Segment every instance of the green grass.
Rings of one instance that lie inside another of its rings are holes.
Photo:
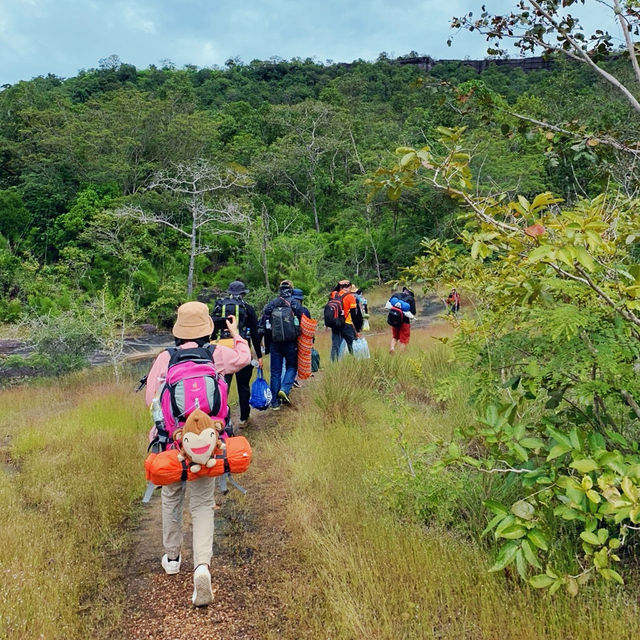
[[[381,349],[370,362],[348,360],[325,369],[303,419],[270,444],[269,455],[288,480],[288,524],[299,569],[280,589],[286,628],[264,632],[269,638],[344,638],[549,639],[634,638],[640,635],[639,611],[632,587],[591,586],[574,599],[560,591],[554,598],[523,585],[516,577],[486,572],[492,562],[491,553],[469,530],[480,531],[486,523],[480,503],[482,491],[491,489],[469,478],[441,477],[431,480],[438,487],[432,508],[452,498],[463,498],[463,509],[449,517],[472,520],[467,528],[444,527],[438,509],[413,511],[411,495],[394,505],[392,491],[407,491],[397,477],[408,477],[408,462],[421,445],[450,434],[460,421],[469,419],[464,390],[452,396],[444,410],[440,402],[429,400],[430,386],[451,367],[446,349],[423,337],[416,341],[430,348],[391,358]]]
[[[132,384],[117,386],[108,381],[107,372],[92,371],[58,380],[38,383],[0,392],[0,441],[2,448],[0,471],[0,538],[4,541],[0,563],[0,638],[96,638],[117,623],[121,595],[118,582],[113,583],[123,558],[116,554],[126,548],[126,528],[122,525],[132,513],[132,502],[143,490],[144,431],[148,428],[148,418],[141,399],[131,393]]]

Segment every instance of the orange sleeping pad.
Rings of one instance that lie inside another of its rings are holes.
[[[248,468],[252,458],[252,451],[248,440],[243,436],[236,436],[226,439],[226,451],[217,450],[215,456],[216,464],[211,467],[202,466],[201,470],[197,473],[193,473],[188,467],[188,461],[182,462],[178,460],[179,451],[175,449],[168,450],[158,454],[152,453],[145,460],[146,480],[158,486],[171,484],[183,480],[183,473],[186,473],[186,480],[192,480],[204,476],[220,476],[226,472],[235,473],[244,473]]]

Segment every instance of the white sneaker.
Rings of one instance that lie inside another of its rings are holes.
[[[194,590],[192,598],[193,605],[197,607],[206,606],[213,602],[213,595],[211,583],[211,576],[208,567],[205,565],[199,565],[194,572]]]
[[[181,554],[177,560],[169,560],[168,554],[164,554],[161,561],[162,566],[165,571],[168,575],[174,575],[179,573],[181,564]]]

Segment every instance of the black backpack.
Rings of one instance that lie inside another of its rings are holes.
[[[212,315],[216,329],[220,330],[223,337],[226,337],[227,328],[226,325],[226,319],[229,315],[233,315],[237,318],[238,324],[238,330],[243,338],[247,339],[248,328],[247,323],[247,315],[246,303],[240,298],[228,297],[216,301]]]
[[[399,327],[403,325],[404,319],[404,315],[403,311],[399,308],[394,306],[389,311],[387,318],[387,324],[393,327]]]
[[[324,321],[325,327],[336,329],[341,329],[346,323],[346,319],[342,302],[344,295],[340,296],[336,296],[328,301],[324,308]]]
[[[279,298],[286,304],[274,307],[271,313],[271,339],[273,343],[295,342],[300,334],[300,329],[299,320],[295,314],[291,305],[285,298]]]

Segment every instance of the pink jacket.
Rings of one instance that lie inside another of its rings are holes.
[[[250,348],[246,340],[238,336],[234,338],[234,348],[217,345],[214,351],[214,363],[217,372],[224,375],[235,373],[249,364],[251,360]],[[162,384],[166,375],[170,358],[169,352],[165,350],[157,356],[148,374],[145,398],[146,404],[150,406]],[[178,348],[188,348],[197,346],[196,342],[187,342]]]

